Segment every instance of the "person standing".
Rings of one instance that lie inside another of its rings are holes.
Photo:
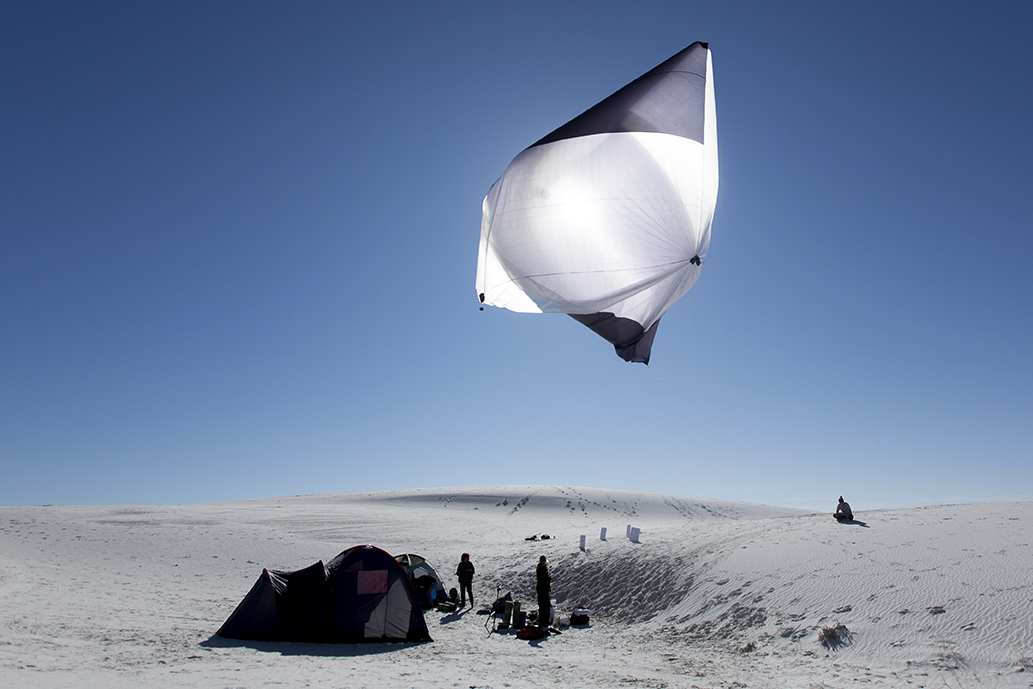
[[[536,586],[539,610],[538,611],[538,617],[539,627],[543,629],[548,629],[551,617],[551,603],[550,599],[551,587],[551,578],[548,569],[548,563],[544,555],[540,557],[536,572]]]
[[[465,607],[466,596],[469,592],[470,604],[471,609],[474,605],[474,597],[472,591],[472,581],[475,570],[468,553],[463,553],[459,564],[456,571],[460,587],[461,595],[461,600],[460,607]]]

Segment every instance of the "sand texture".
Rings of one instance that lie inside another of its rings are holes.
[[[0,507],[0,686],[5,687],[540,687],[1030,687],[1033,678],[1033,503],[999,503],[869,511],[855,503],[856,524],[837,524],[829,515],[758,505],[612,490],[548,486],[507,486],[305,496],[189,506],[74,506]],[[425,613],[433,643],[352,645],[243,642],[213,636],[265,568],[295,570],[367,542],[394,554],[417,553],[427,558],[450,589],[461,552],[469,552],[477,569],[474,588],[479,608],[495,597],[496,586],[535,609],[534,566],[543,553],[551,563],[554,597],[561,612],[582,604],[592,610],[590,626],[561,628],[562,634],[531,642],[485,630],[485,618],[472,611]],[[628,524],[642,529],[639,544],[624,537]],[[550,540],[524,540],[545,533]]]

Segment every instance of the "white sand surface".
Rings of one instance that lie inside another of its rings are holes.
[[[1033,680],[1033,503],[984,504],[869,511],[856,504],[858,524],[838,524],[827,514],[738,503],[590,488],[511,486],[305,496],[189,506],[87,507],[0,507],[0,687],[540,687],[1030,687]],[[485,630],[485,617],[473,613],[426,613],[433,643],[348,645],[239,642],[212,636],[249,590],[263,568],[294,570],[331,557],[351,546],[368,542],[396,555],[409,552],[425,556],[451,588],[460,553],[471,552],[478,605],[490,602],[498,585],[534,609],[534,566],[542,553],[551,561],[554,596],[561,611],[583,604],[592,610],[591,623],[533,643]],[[839,623],[847,627],[835,644],[821,644],[818,632]],[[640,544],[624,538],[627,524],[641,528]],[[554,537],[546,541],[523,540],[544,533]],[[585,553],[577,547],[582,533],[588,537]]]

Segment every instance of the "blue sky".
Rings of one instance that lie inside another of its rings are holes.
[[[1031,103],[1033,4],[580,2],[330,3],[33,3],[0,7],[0,504],[188,503],[294,494],[462,485],[559,484],[631,489],[830,510],[841,493],[858,509],[946,502],[1033,499],[1033,248]],[[708,260],[699,283],[662,319],[649,367],[621,362],[607,343],[568,317],[479,310],[474,283],[482,197],[518,151],[695,40],[709,41],[714,56],[722,182]]]

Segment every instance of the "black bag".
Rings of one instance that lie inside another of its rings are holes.
[[[505,607],[505,603],[512,600],[511,593],[507,592],[507,594],[497,599],[493,604],[491,610],[496,614],[501,616],[503,614]]]

